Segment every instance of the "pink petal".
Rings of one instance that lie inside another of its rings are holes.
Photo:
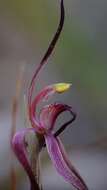
[[[31,190],[39,190],[39,187],[35,179],[35,177],[33,173],[31,168],[30,161],[29,161],[26,147],[25,138],[26,134],[30,131],[33,131],[34,133],[34,129],[30,128],[28,129],[26,129],[20,132],[17,132],[14,136],[12,140],[12,148],[16,156],[24,168],[27,173],[28,176],[30,180],[31,186]]]
[[[81,177],[76,170],[72,165],[67,157],[67,156],[65,152],[64,148],[60,140],[58,139],[60,138],[55,138],[53,135],[49,134],[47,135],[45,135],[46,144],[48,152],[53,163],[53,164],[55,167],[58,173],[68,182],[73,185],[76,189],[81,190],[88,190],[87,186],[86,185]]]
[[[50,97],[53,93],[54,95],[54,88],[53,90],[52,86],[49,86],[47,87],[40,92],[35,98],[32,103],[29,107],[29,115],[32,126],[36,128],[34,129],[38,130],[36,131],[39,132],[39,127],[41,127],[38,119],[36,111],[37,107],[40,102],[40,101],[44,101],[44,100],[49,98],[47,97]]]
[[[40,121],[41,125],[50,130],[52,130],[56,121],[57,117],[63,112],[67,111],[70,112],[71,116],[72,116],[70,120],[62,125],[61,128],[63,128],[64,131],[65,127],[74,121],[76,117],[76,114],[72,111],[72,107],[68,106],[69,105],[58,103],[54,103],[56,104],[51,104],[47,106],[46,106],[41,110],[40,115]],[[61,129],[57,131],[58,135],[60,133],[62,129]]]

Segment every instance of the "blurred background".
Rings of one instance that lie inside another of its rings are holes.
[[[67,0],[63,3],[65,4],[66,17],[63,31],[53,54],[49,60],[49,64],[42,70],[37,82],[37,90],[48,84],[59,82],[71,82],[72,84],[71,90],[63,95],[55,97],[55,100],[59,100],[71,105],[77,113],[77,120],[71,125],[74,127],[68,127],[65,132],[60,136],[66,148],[74,166],[78,169],[90,190],[107,190],[107,128],[106,124],[107,120],[107,62],[107,22],[107,0]],[[33,73],[40,61],[57,27],[59,19],[59,0],[13,0],[1,0],[0,3],[0,90],[0,172],[0,190],[11,189],[10,183],[11,159],[11,153],[9,144],[11,124],[11,113],[12,101],[15,94],[16,86],[16,82],[21,65],[25,65],[24,79],[22,85],[17,123],[17,130],[24,127],[24,95],[27,91],[28,86]],[[60,190],[67,190],[72,189],[70,185],[64,182],[62,178],[58,176],[51,163],[46,151],[43,151],[42,160],[43,169],[42,172],[42,179],[44,190],[53,189]],[[16,160],[17,170],[17,189],[29,189],[27,177],[21,166],[20,166]],[[68,117],[65,115],[59,122],[59,123]]]

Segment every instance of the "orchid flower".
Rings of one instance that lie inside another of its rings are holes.
[[[33,99],[33,92],[35,85],[35,81],[39,72],[44,64],[47,63],[47,60],[51,54],[59,37],[63,27],[64,19],[64,9],[63,0],[61,0],[60,5],[61,13],[60,20],[57,31],[56,32],[51,42],[47,51],[35,72],[33,77],[32,78],[28,91],[28,111],[30,123],[31,123],[31,127],[18,132],[17,131],[12,140],[12,148],[18,159],[24,168],[29,178],[31,186],[31,190],[39,190],[39,186],[35,177],[34,173],[33,173],[27,149],[26,135],[31,132],[38,136],[39,141],[41,146],[41,148],[46,147],[49,155],[53,164],[57,171],[63,178],[77,189],[80,190],[88,190],[88,189],[85,183],[77,171],[71,163],[67,156],[67,153],[66,153],[59,137],[59,134],[70,124],[75,120],[76,116],[75,112],[73,111],[71,106],[65,104],[59,103],[55,103],[47,105],[44,106],[39,113],[40,114],[37,114],[37,110],[38,104],[42,101],[46,100],[50,97],[56,93],[60,94],[66,91],[70,88],[71,84],[67,83],[61,83],[50,85],[46,87],[42,90]],[[55,124],[58,117],[62,112],[69,112],[71,115],[71,119],[63,124],[56,132],[54,132]]]

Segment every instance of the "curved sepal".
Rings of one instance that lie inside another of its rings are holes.
[[[50,43],[48,48],[41,61],[33,76],[29,87],[28,94],[28,106],[31,106],[32,102],[32,97],[35,84],[35,81],[38,74],[43,66],[44,65],[46,64],[48,59],[52,53],[59,38],[63,28],[65,16],[65,12],[63,0],[61,0],[60,3],[60,18],[58,26],[56,31],[53,37],[51,42]]]
[[[36,111],[38,110],[36,110],[39,103],[42,102],[43,102],[49,99],[53,94],[58,93],[62,93],[66,91],[70,88],[71,85],[68,83],[56,83],[58,84],[53,84],[46,87],[42,90],[40,92],[34,99],[35,100],[33,100],[31,105],[29,105],[29,112],[30,110],[29,114],[31,123],[34,128],[35,126],[36,131],[40,133],[41,133],[41,128],[40,130],[38,129],[42,127],[40,125],[39,118],[37,116]]]
[[[45,139],[48,152],[53,163],[53,164],[55,167],[58,173],[68,182],[73,185],[76,189],[81,190],[88,190],[88,189],[85,183],[74,167],[72,165],[67,157],[66,153],[65,152],[64,148],[60,140],[58,139],[60,138],[55,138],[53,135],[49,134],[47,135],[45,135]]]
[[[43,107],[40,113],[39,117],[41,125],[45,127],[46,129],[51,130],[54,128],[54,123],[55,125],[56,120],[61,113],[67,111],[65,112],[69,112],[71,115],[71,119],[63,124],[56,133],[56,137],[57,136],[70,124],[74,121],[76,117],[76,113],[72,111],[72,107],[65,104],[59,103],[56,103],[48,105],[44,107]]]
[[[34,133],[34,129],[30,128],[27,128],[29,129],[26,129],[22,131],[16,133],[13,138],[11,143],[12,147],[13,150],[17,158],[18,159],[25,170],[29,178],[31,185],[31,190],[40,190],[35,178],[35,177],[31,168],[30,162],[28,156],[27,150],[27,146],[25,141],[25,137],[29,131],[33,131]]]

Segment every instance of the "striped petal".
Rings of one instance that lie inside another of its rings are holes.
[[[40,115],[40,122],[42,126],[46,126],[44,127],[48,129],[48,130],[52,130],[54,127],[54,125],[58,116],[63,112],[67,111],[68,112],[71,114],[71,119],[62,125],[59,129],[56,134],[56,136],[60,134],[65,128],[67,126],[72,123],[75,119],[76,118],[76,114],[72,111],[72,107],[68,106],[69,105],[58,103],[54,103],[56,104],[51,104],[47,106],[46,106],[41,110]]]
[[[45,135],[45,139],[48,152],[53,163],[53,164],[55,167],[58,173],[68,182],[73,185],[76,189],[81,190],[88,190],[87,186],[86,185],[81,177],[76,170],[72,165],[67,157],[66,153],[65,152],[64,148],[60,140],[58,139],[60,138],[55,138],[53,135],[49,134],[47,135]]]
[[[25,139],[26,134],[30,131],[33,131],[34,133],[34,129],[33,128],[29,128],[27,129],[26,129],[20,132],[17,132],[14,136],[12,140],[12,148],[16,156],[20,162],[21,164],[24,168],[29,178],[31,185],[31,190],[39,190],[39,187],[35,179],[35,177],[31,168],[30,161],[29,162],[27,151]]]
[[[69,89],[70,88],[70,84],[68,83],[60,83],[56,84],[50,85],[44,88],[34,99],[31,105],[29,105],[29,113],[30,119],[32,126],[36,128],[37,132],[41,133],[41,129],[39,131],[39,128],[41,128],[39,121],[38,117],[37,116],[36,110],[38,105],[41,101],[45,101],[49,99],[53,94],[58,93],[62,93]]]

